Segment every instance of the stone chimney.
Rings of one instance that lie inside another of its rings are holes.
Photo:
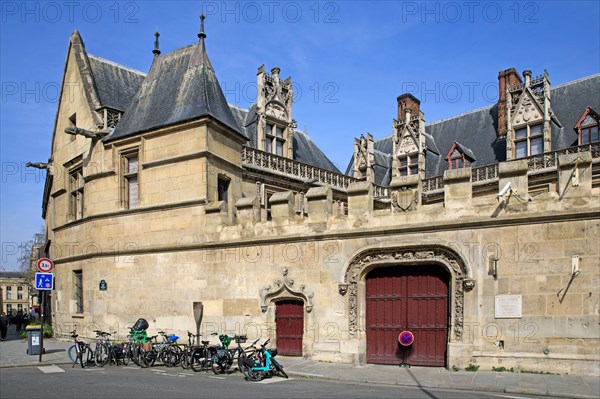
[[[499,138],[506,136],[508,129],[508,123],[509,109],[511,105],[509,102],[509,88],[518,84],[522,84],[522,80],[514,68],[510,68],[499,72],[498,76],[499,84],[498,116],[497,134]]]
[[[406,93],[397,97],[398,111],[398,122],[405,122],[408,117],[420,116],[420,100],[419,100],[411,94]]]

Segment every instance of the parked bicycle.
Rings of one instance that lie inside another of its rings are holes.
[[[209,347],[209,341],[201,341],[202,346],[196,348],[191,352],[189,360],[190,368],[195,372],[206,370],[212,367],[212,361],[213,353],[217,350],[213,347]]]
[[[188,343],[183,348],[180,357],[180,364],[183,369],[190,369],[190,363],[191,355],[195,349],[199,347],[195,344],[195,340],[201,336],[201,334],[193,334],[189,331],[187,332],[188,338]]]
[[[72,363],[72,368],[78,363],[84,368],[90,365],[94,365],[94,357],[93,352],[89,344],[82,341],[78,339],[78,335],[74,329],[70,334],[71,338],[73,338],[75,343],[68,348],[67,353]]]
[[[267,349],[266,346],[271,339],[267,339],[256,352],[254,355],[244,359],[240,362],[241,370],[247,380],[254,381],[260,381],[273,375],[279,375],[285,378],[289,377],[283,369],[283,366],[274,358],[277,354],[277,349]]]
[[[162,339],[162,343],[153,344],[151,350],[145,353],[142,360],[146,366],[150,367],[154,365],[157,360],[162,361],[166,367],[172,367],[178,365],[180,357],[180,349],[176,342],[179,337],[175,335],[167,336],[162,330],[159,333]],[[156,336],[150,338],[156,338]]]

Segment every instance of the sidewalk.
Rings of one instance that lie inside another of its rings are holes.
[[[471,372],[461,371],[455,372],[440,368],[417,367],[405,368],[394,366],[371,365],[357,366],[342,364],[318,362],[301,358],[278,356],[286,371],[291,376],[345,381],[420,387],[424,391],[435,388],[539,395],[553,397],[595,399],[600,398],[600,380],[595,377],[568,376],[484,371]],[[72,343],[50,339],[43,340],[46,351],[42,363],[38,363],[39,355],[31,356],[26,354],[27,342],[22,342],[14,326],[10,326],[7,341],[0,342],[0,368],[11,367],[59,364],[70,364],[66,351]]]

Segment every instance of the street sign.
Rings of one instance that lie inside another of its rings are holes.
[[[398,339],[399,343],[403,346],[411,346],[414,341],[414,336],[412,332],[408,331],[402,331],[399,335]]]
[[[54,285],[54,283],[53,274],[49,273],[36,273],[35,276],[35,288],[38,290],[52,290]]]
[[[102,291],[107,291],[107,283],[104,279],[99,282],[99,290]]]
[[[53,269],[54,265],[52,261],[50,259],[46,258],[40,258],[37,262],[37,269],[42,273],[50,273]]]

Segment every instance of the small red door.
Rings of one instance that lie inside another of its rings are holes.
[[[396,364],[403,362],[410,365],[431,366],[445,366],[448,328],[448,287],[449,277],[445,270],[435,265],[425,265],[423,266],[409,266],[391,267],[376,269],[368,274],[366,284],[367,363]],[[398,344],[398,334],[406,329],[414,334],[414,343],[407,348]]]
[[[275,319],[276,323],[277,349],[279,354],[287,356],[302,356],[303,321],[304,317],[303,301],[285,300],[276,303],[276,315]]]

